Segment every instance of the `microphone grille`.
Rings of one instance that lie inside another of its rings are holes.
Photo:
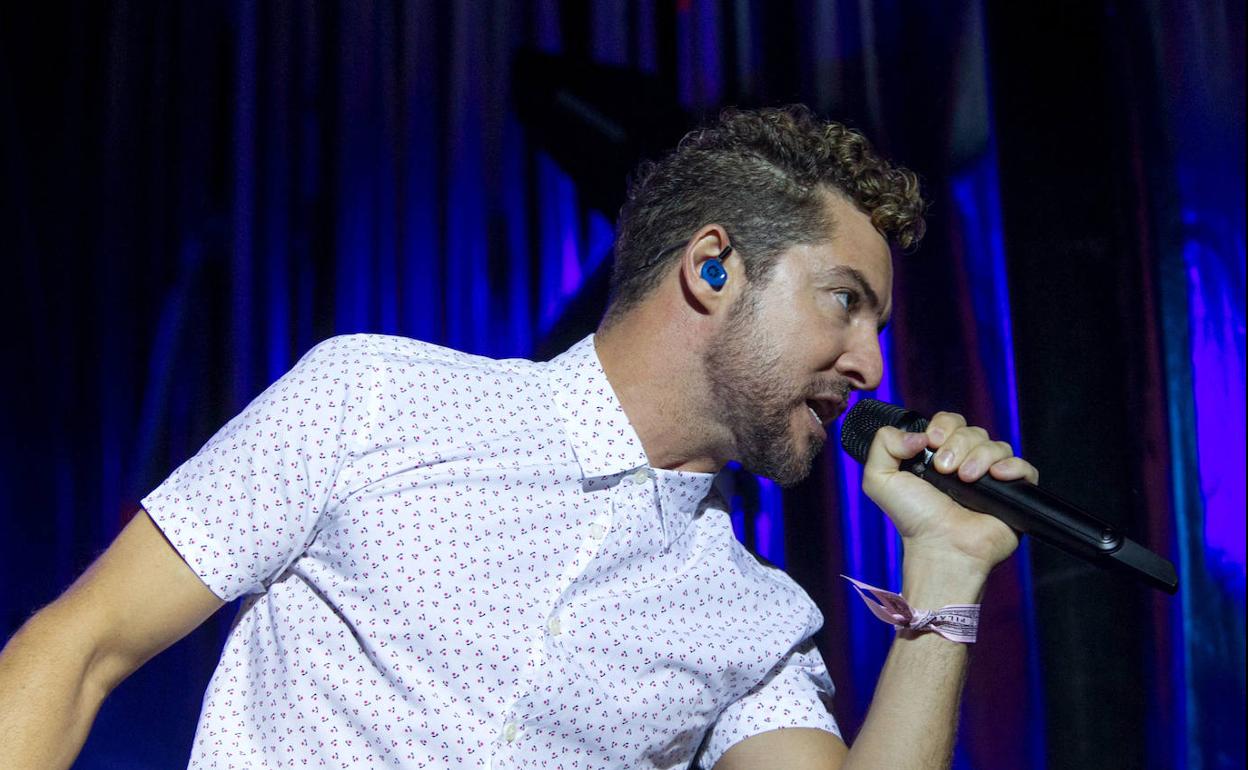
[[[852,457],[860,463],[865,463],[869,448],[876,432],[882,427],[887,426],[895,427],[908,431],[917,432],[925,430],[929,421],[918,413],[903,407],[872,399],[861,399],[849,410],[842,423],[841,434],[842,447]]]

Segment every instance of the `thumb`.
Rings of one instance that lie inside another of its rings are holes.
[[[883,479],[899,470],[901,462],[917,456],[927,445],[927,437],[925,433],[909,433],[890,426],[884,426],[877,431],[870,446],[864,467],[864,487],[869,479]]]

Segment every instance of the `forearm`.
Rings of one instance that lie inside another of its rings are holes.
[[[950,641],[935,633],[928,632],[915,635],[899,633],[895,639],[878,682],[867,718],[841,770],[944,768],[949,767],[957,725],[958,709],[968,664],[969,645]],[[902,594],[913,607],[932,609],[951,604],[970,604],[980,602],[984,578],[950,568],[916,562],[906,565]]]
[[[63,609],[53,604],[25,624],[10,640],[0,654],[0,736],[0,767],[16,770],[70,767],[84,743],[107,690],[95,682],[90,674],[91,657],[80,642],[63,633],[57,616]]]

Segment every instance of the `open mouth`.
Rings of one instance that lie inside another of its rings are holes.
[[[825,428],[837,418],[841,410],[841,401],[830,398],[816,398],[814,399],[809,399],[805,402],[815,421]]]

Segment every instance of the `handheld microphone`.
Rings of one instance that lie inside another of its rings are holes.
[[[902,464],[902,468],[925,480],[966,508],[994,516],[1015,529],[1097,566],[1128,573],[1154,587],[1174,595],[1179,579],[1172,563],[1122,535],[1113,527],[1044,489],[1025,480],[1001,481],[986,475],[972,483],[963,482],[954,474],[943,474],[932,468],[933,452],[927,450]],[[860,463],[865,463],[870,445],[878,429],[888,425],[909,432],[924,432],[929,421],[916,412],[877,400],[862,399],[845,415],[841,432],[842,445],[847,453]]]

